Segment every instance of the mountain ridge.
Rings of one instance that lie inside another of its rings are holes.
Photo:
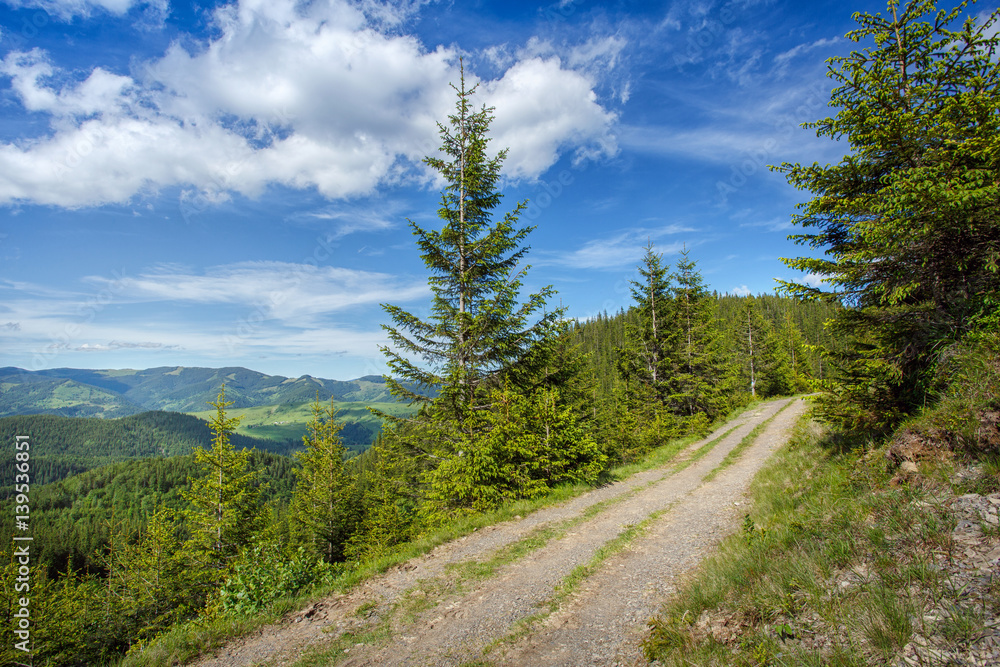
[[[0,416],[35,414],[54,414],[62,416],[116,418],[149,411],[200,412],[215,398],[224,383],[227,399],[233,402],[233,409],[307,402],[312,400],[374,403],[395,401],[381,376],[368,375],[347,381],[318,378],[309,374],[294,378],[267,374],[242,367],[209,368],[205,367],[164,366],[146,369],[85,369],[61,368],[32,371],[15,367],[0,368]]]

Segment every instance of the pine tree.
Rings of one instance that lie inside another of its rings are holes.
[[[449,125],[439,124],[442,157],[428,157],[423,161],[446,180],[438,216],[445,222],[441,230],[422,228],[410,220],[424,262],[431,273],[429,283],[434,296],[431,317],[425,321],[397,306],[383,304],[395,326],[384,325],[393,347],[382,347],[394,376],[385,378],[394,395],[424,405],[432,403],[438,419],[453,425],[462,424],[470,411],[483,405],[488,389],[514,380],[515,369],[520,377],[536,376],[545,355],[532,354],[533,349],[546,339],[562,314],[560,310],[539,313],[554,290],[547,286],[519,305],[519,293],[527,267],[519,267],[529,248],[522,244],[534,227],[517,225],[524,202],[495,222],[492,215],[503,199],[497,188],[507,150],[502,150],[494,157],[488,156],[488,130],[493,119],[491,107],[474,111],[472,101],[476,86],[467,89],[463,70],[459,86],[452,86],[457,93],[456,112],[449,117]],[[421,366],[413,358],[423,359],[427,365]],[[417,386],[418,392],[406,386],[406,382]]]
[[[773,325],[765,315],[759,298],[751,296],[745,299],[739,326],[738,353],[741,358],[743,387],[753,397],[765,397],[792,393],[793,383],[787,357],[775,333]]]
[[[676,414],[691,417],[701,413],[711,421],[720,413],[724,405],[721,389],[725,384],[725,367],[722,359],[720,338],[713,311],[713,301],[696,267],[696,262],[690,259],[689,252],[685,247],[676,264],[676,271],[673,277],[676,283],[672,289],[673,299],[671,314],[672,326],[679,328],[679,338],[671,376],[669,380],[670,392],[668,400]]]
[[[360,523],[345,547],[345,553],[349,559],[360,560],[376,558],[385,554],[393,547],[413,537],[416,514],[417,497],[412,490],[417,487],[419,474],[413,460],[400,454],[399,448],[389,445],[385,439],[390,435],[383,431],[372,447],[354,461],[363,460],[367,465],[357,471],[358,484],[362,487],[361,499],[362,515]],[[399,426],[389,425],[387,432]]]
[[[638,403],[644,403],[654,412],[668,401],[670,376],[676,344],[676,331],[669,317],[672,299],[670,277],[661,253],[654,252],[651,241],[646,247],[642,263],[638,268],[641,280],[631,280],[631,291],[634,301],[635,321],[626,325],[626,344],[621,354],[620,365],[622,375],[629,387],[629,392]]]
[[[997,325],[1000,287],[1000,186],[995,175],[1000,171],[1000,37],[996,33],[997,10],[980,25],[972,15],[956,30],[951,27],[965,11],[966,2],[949,11],[938,10],[933,0],[889,1],[889,16],[856,13],[859,28],[846,35],[853,42],[870,45],[829,61],[829,75],[836,83],[830,102],[837,115],[804,125],[851,148],[850,153],[834,165],[783,163],[779,168],[791,184],[812,194],[792,220],[806,231],[792,238],[823,253],[785,260],[790,266],[824,278],[824,287],[787,283],[783,287],[794,294],[844,303],[832,332],[850,346],[839,362],[838,386],[826,414],[849,426],[885,429],[922,404],[935,392],[935,359],[968,333]]]
[[[426,524],[432,525],[456,515],[490,510],[517,499],[538,497],[557,484],[565,482],[593,483],[604,467],[607,458],[583,427],[572,409],[561,404],[556,389],[540,389],[527,396],[507,389],[498,389],[490,393],[491,408],[470,413],[464,432],[470,434],[463,439],[461,455],[450,457],[427,475],[429,492],[422,509]]]
[[[308,426],[308,434],[303,437],[305,451],[296,454],[301,467],[295,471],[298,479],[291,507],[291,519],[305,534],[306,540],[323,559],[330,563],[342,560],[344,547],[354,527],[351,481],[344,468],[345,447],[340,436],[342,425],[336,418],[336,409],[333,400],[325,410],[317,399],[312,405],[312,418]]]
[[[259,492],[257,472],[249,466],[250,454],[247,450],[235,451],[230,441],[230,435],[235,431],[240,419],[227,417],[225,409],[233,403],[225,399],[224,384],[215,402],[209,404],[216,408],[216,413],[210,422],[214,435],[212,449],[208,451],[200,447],[194,450],[195,459],[202,469],[202,476],[190,478],[190,489],[181,493],[190,505],[186,517],[191,536],[188,548],[196,564],[206,569],[206,575],[221,571],[252,539],[263,526],[266,515],[258,501]]]

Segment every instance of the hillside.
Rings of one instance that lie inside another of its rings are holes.
[[[152,411],[117,419],[73,418],[54,415],[29,415],[0,417],[0,437],[5,442],[12,442],[15,435],[27,435],[38,448],[32,458],[33,484],[40,485],[57,481],[84,471],[122,461],[155,457],[168,457],[188,454],[197,446],[211,448],[212,433],[207,423],[196,417],[172,412]],[[278,441],[233,434],[232,443],[238,449],[258,449],[288,455],[298,445],[298,441]],[[0,462],[0,474],[5,483],[0,488],[0,498],[7,497],[12,490],[15,460],[5,456]]]
[[[370,403],[394,401],[381,376],[367,376],[349,381],[329,380],[306,375],[296,379],[269,375],[240,367],[214,368],[182,367],[163,367],[141,370],[100,370],[63,368],[33,371],[8,367],[0,369],[0,416],[23,414],[57,414],[65,416],[88,416],[115,417],[153,410],[192,412],[205,410],[208,403],[215,399],[223,382],[234,409],[272,405],[299,404],[315,400]]]
[[[161,508],[180,510],[187,506],[180,492],[189,489],[189,478],[200,475],[200,468],[191,454],[181,456],[159,457],[121,462],[96,468],[53,483],[36,485],[32,489],[32,552],[39,563],[44,563],[52,576],[65,572],[68,565],[75,570],[99,571],[101,566],[97,553],[107,545],[110,525],[135,531],[145,525],[154,512]],[[292,458],[258,450],[250,453],[250,468],[260,471],[263,480],[262,501],[280,507],[287,506],[295,483]],[[9,537],[13,532],[13,512],[7,510],[0,518],[0,534]],[[195,418],[167,413],[149,413],[198,422]]]
[[[111,418],[125,416],[142,412],[143,408],[116,392],[96,385],[83,383],[64,377],[52,377],[8,367],[0,370],[0,416],[27,414],[50,414],[68,417],[94,417]]]
[[[312,416],[311,402],[306,402],[259,406],[240,409],[231,408],[232,414],[241,418],[237,433],[257,438],[267,439],[281,443],[300,443],[307,430],[307,425]],[[381,420],[371,413],[368,408],[375,408],[387,414],[401,416],[411,413],[412,409],[405,404],[384,402],[335,402],[338,412],[338,419],[344,424],[340,434],[347,449],[355,453],[363,452],[374,440],[381,428]],[[189,413],[207,420],[214,414],[214,409]]]

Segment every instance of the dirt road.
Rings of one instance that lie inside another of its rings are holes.
[[[517,520],[493,526],[446,545],[372,580],[348,594],[331,597],[231,645],[197,665],[218,666],[319,664],[358,667],[370,665],[563,665],[575,667],[645,664],[638,646],[646,623],[673,589],[676,578],[698,563],[723,536],[736,529],[745,512],[745,490],[765,460],[790,437],[791,428],[807,407],[801,399],[765,402],[685,450],[675,461]],[[760,424],[759,434],[733,457],[730,453]]]

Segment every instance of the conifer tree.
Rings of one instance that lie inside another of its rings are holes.
[[[638,270],[642,280],[631,280],[631,291],[634,301],[635,321],[626,324],[626,344],[620,358],[621,373],[629,386],[629,393],[641,403],[653,406],[653,410],[666,403],[669,395],[669,383],[676,343],[676,329],[670,319],[670,312],[672,299],[670,277],[662,255],[654,251],[650,241]]]
[[[827,406],[826,415],[852,427],[887,428],[921,405],[935,392],[935,359],[971,331],[997,326],[1000,288],[1000,186],[995,175],[1000,171],[1000,37],[995,29],[1000,12],[994,10],[981,22],[972,15],[956,26],[969,4],[964,2],[951,10],[938,10],[935,0],[888,1],[888,15],[854,14],[859,27],[846,38],[865,47],[829,61],[828,75],[836,84],[830,103],[837,115],[803,125],[850,148],[849,153],[837,164],[783,164],[778,168],[792,185],[812,195],[792,221],[805,230],[793,239],[823,252],[785,260],[788,265],[824,279],[823,286],[787,283],[783,287],[792,294],[841,302],[844,306],[831,331],[850,346],[839,360],[837,399]]]
[[[793,383],[787,357],[775,333],[773,325],[765,316],[759,298],[750,296],[745,299],[738,328],[738,344],[737,349],[740,356],[744,391],[748,391],[752,397],[764,397],[792,393]]]
[[[415,510],[417,499],[413,491],[418,482],[418,472],[413,460],[400,454],[400,450],[388,443],[385,432],[376,439],[373,446],[362,455],[368,466],[356,473],[363,490],[361,503],[363,511],[359,525],[350,538],[345,548],[345,554],[352,560],[370,559],[383,555],[396,545],[410,539],[414,533]],[[388,429],[398,428],[398,425],[389,425]]]
[[[236,451],[230,442],[230,435],[235,431],[240,419],[227,417],[226,408],[233,403],[225,399],[224,384],[216,401],[209,404],[216,408],[216,414],[209,423],[214,434],[212,449],[207,451],[199,446],[194,452],[195,459],[202,469],[202,476],[190,478],[190,489],[181,494],[190,504],[186,517],[191,536],[188,548],[197,565],[218,572],[247,545],[263,526],[265,515],[258,501],[259,492],[257,474],[249,465],[250,454],[247,450]]]
[[[690,259],[689,251],[685,248],[677,262],[672,291],[671,325],[679,329],[677,351],[669,383],[670,389],[669,402],[676,414],[692,417],[702,412],[710,421],[722,410],[724,400],[720,392],[725,383],[726,369],[721,357],[720,338],[713,311],[713,301],[696,267],[696,262]]]
[[[305,534],[306,540],[324,560],[331,563],[342,560],[344,546],[355,524],[351,494],[351,481],[344,468],[345,449],[340,434],[343,425],[336,418],[336,409],[332,400],[326,409],[317,400],[312,405],[312,418],[308,425],[308,434],[303,437],[305,451],[297,454],[301,466],[296,472],[298,479],[291,507],[291,519]]]
[[[442,140],[441,157],[428,157],[423,161],[446,180],[438,213],[444,224],[440,230],[424,228],[410,221],[423,259],[431,274],[429,281],[433,296],[432,315],[425,321],[395,305],[382,305],[395,325],[383,325],[393,345],[382,348],[393,374],[385,380],[395,395],[420,404],[432,403],[438,420],[454,425],[463,423],[469,412],[483,405],[489,387],[498,387],[517,378],[536,376],[545,356],[531,353],[547,337],[561,316],[561,309],[543,313],[546,300],[554,293],[548,286],[519,303],[519,293],[527,267],[519,266],[529,248],[522,244],[533,228],[517,223],[525,203],[494,221],[494,212],[503,198],[497,189],[506,150],[489,157],[488,134],[493,108],[474,109],[472,98],[478,86],[466,86],[463,68],[457,95],[455,113],[449,117],[448,125],[438,124]],[[424,389],[416,392],[404,383]],[[426,395],[438,393],[433,400]]]

